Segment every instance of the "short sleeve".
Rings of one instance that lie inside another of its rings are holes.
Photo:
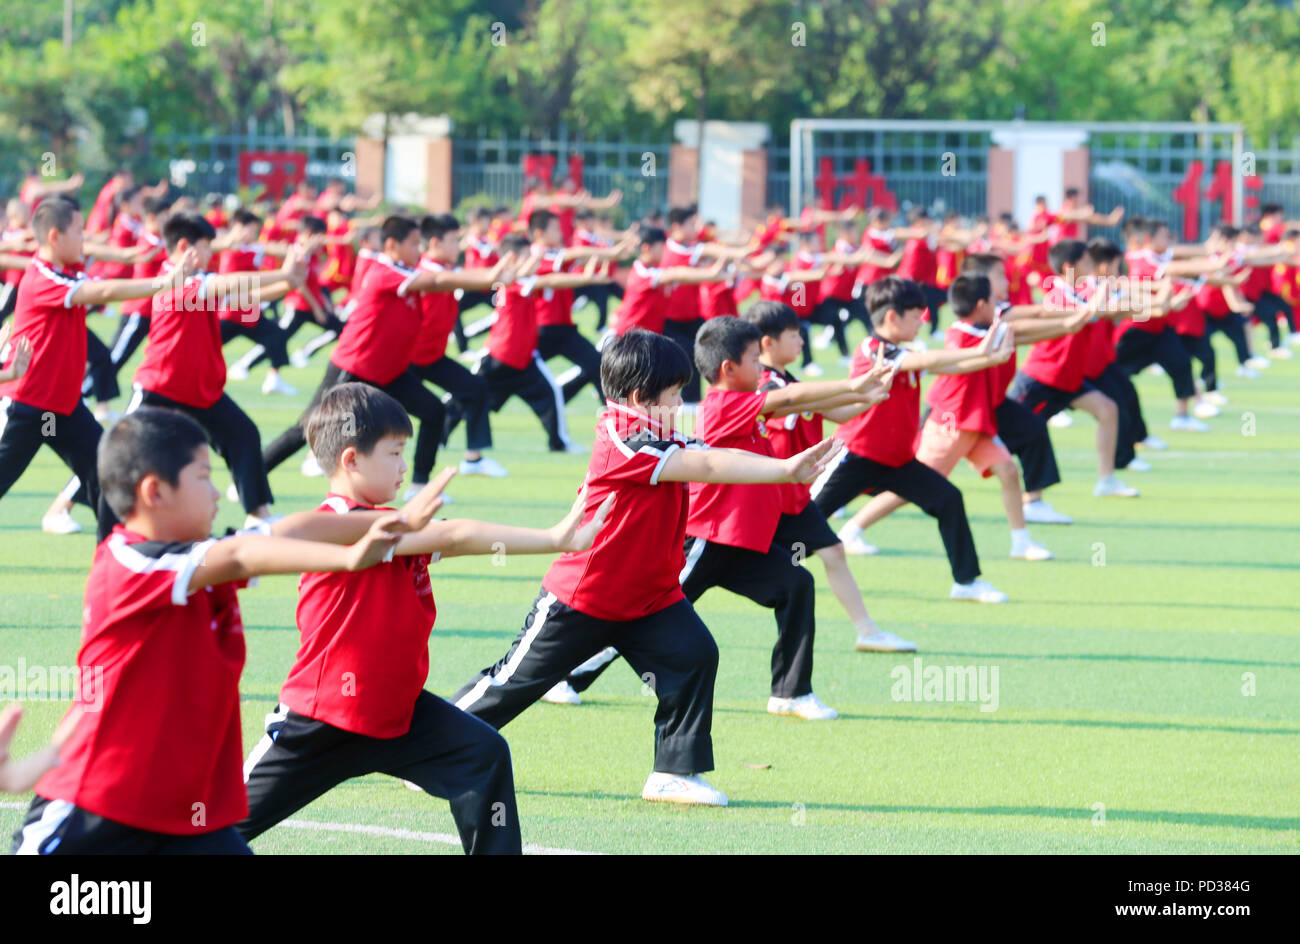
[[[697,411],[698,426],[706,439],[711,442],[752,433],[766,401],[766,392],[725,391],[707,398]]]

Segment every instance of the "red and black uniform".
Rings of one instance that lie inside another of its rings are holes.
[[[667,315],[669,294],[668,290],[661,286],[662,267],[647,267],[640,260],[636,260],[631,268],[622,303],[618,311],[615,330],[619,336],[634,328],[639,328],[656,333],[663,333]]]
[[[18,285],[11,343],[25,336],[33,346],[30,366],[24,377],[0,385],[0,498],[19,479],[43,443],[51,447],[81,482],[77,498],[95,510],[99,520],[100,536],[105,538],[115,519],[100,495],[96,455],[102,429],[82,400],[81,393],[87,358],[86,306],[74,303],[74,294],[89,280],[81,268],[63,269],[34,256]],[[0,364],[11,365],[14,355],[14,342],[0,353]]]
[[[244,583],[224,583],[190,592],[189,583],[214,541],[171,543],[148,539],[119,525],[95,551],[86,587],[81,645],[77,658],[79,684],[72,708],[82,710],[77,725],[60,752],[61,764],[44,775],[12,851],[33,854],[250,853],[233,828],[248,812],[242,774],[239,678],[245,661],[244,633],[236,592]]]
[[[947,301],[947,292],[938,286],[938,239],[934,236],[909,238],[904,244],[903,253],[897,272],[899,276],[917,282],[921,287],[927,301],[931,334],[937,333],[940,309]]]
[[[1031,347],[1029,356],[1013,380],[1009,394],[1045,420],[1071,406],[1074,400],[1096,388],[1084,378],[1093,325],[1087,325],[1080,331],[1057,338],[1037,342]],[[1063,279],[1053,276],[1044,281],[1044,304],[1062,311],[1084,302]],[[1096,323],[1108,327],[1106,322]]]
[[[685,564],[683,549],[688,513],[687,484],[659,480],[665,464],[679,449],[704,448],[639,411],[611,402],[598,419],[586,480],[586,519],[613,493],[616,497],[606,522],[589,550],[562,554],[543,576],[541,591],[517,638],[502,658],[476,675],[451,698],[456,706],[500,729],[575,668],[614,646],[657,695],[654,771],[689,775],[713,769],[711,730],[713,691],[718,659],[716,644],[684,594],[678,578]]]
[[[691,362],[691,378],[682,388],[683,401],[690,404],[699,403],[701,393],[701,380],[693,358],[695,339],[704,320],[701,313],[701,285],[693,283],[682,283],[675,286],[669,291],[662,333],[675,341],[686,351]],[[670,237],[667,242],[661,263],[662,268],[687,267],[697,267],[704,249],[703,243],[684,244]]]
[[[574,310],[578,310],[590,301],[597,306],[598,316],[596,327],[598,332],[605,329],[607,321],[609,299],[623,297],[623,290],[617,280],[618,264],[611,262],[608,271],[610,281],[586,286],[576,290]],[[578,228],[575,232],[575,246],[608,249],[614,245],[613,241],[589,230]]]
[[[1160,364],[1170,378],[1176,398],[1185,399],[1195,396],[1190,360],[1185,349],[1164,316],[1124,319],[1114,330],[1114,358],[1118,369],[1131,377],[1155,363]],[[1169,259],[1147,249],[1126,253],[1130,277],[1143,281],[1161,279]],[[1143,433],[1137,440],[1145,439],[1145,427],[1142,423]],[[1128,399],[1128,391],[1122,392]],[[1137,397],[1134,389],[1132,399]]]
[[[447,355],[448,340],[459,318],[459,304],[455,293],[450,291],[428,291],[421,295],[422,317],[421,326],[411,358],[411,370],[421,379],[442,388],[452,398],[446,406],[450,412],[446,427],[446,439],[462,418],[466,421],[467,449],[472,450],[491,448],[492,438],[488,406],[489,392],[486,380],[473,374],[454,357]],[[427,254],[420,260],[420,269],[433,272],[449,271],[453,268]],[[422,484],[422,480],[415,480],[412,484]]]
[[[1197,296],[1205,281],[1202,277],[1194,282],[1187,280],[1175,280],[1174,293],[1187,289],[1195,290],[1186,304],[1168,314],[1167,321],[1190,357],[1200,362],[1200,375],[1206,392],[1217,391],[1217,357],[1210,341],[1206,314],[1197,302]]]
[[[269,472],[306,445],[305,423],[326,392],[342,382],[360,381],[378,387],[396,399],[419,424],[412,467],[412,481],[428,481],[444,431],[445,407],[410,368],[410,357],[422,325],[423,313],[417,296],[408,289],[419,272],[381,253],[368,268],[355,308],[343,328],[321,382],[303,416],[265,449],[263,457]]]
[[[246,362],[247,367],[268,357],[273,368],[278,369],[288,365],[287,335],[276,321],[263,317],[262,306],[246,293],[236,292],[229,294],[218,307],[221,341],[223,346],[236,337],[248,337],[262,351]],[[259,244],[241,246],[221,251],[218,261],[218,272],[223,275],[244,272],[255,273],[262,269],[264,254]]]
[[[244,764],[249,813],[237,827],[244,840],[251,840],[337,785],[356,777],[382,773],[414,783],[432,795],[449,800],[465,853],[476,854],[518,854],[522,851],[509,749],[504,739],[488,725],[424,690],[429,668],[429,639],[437,616],[428,567],[437,554],[401,556],[358,572],[305,573],[300,577],[297,622],[302,641],[274,711],[266,717],[266,733]],[[330,495],[317,510],[328,515],[376,508],[338,495]]]
[[[211,294],[210,286],[213,276],[194,274],[181,285],[153,296],[148,342],[143,362],[135,374],[134,391],[127,413],[143,406],[157,406],[186,413],[204,428],[215,451],[225,459],[245,510],[250,513],[273,501],[266,470],[262,460],[259,428],[224,391],[226,372],[218,311],[222,301]],[[172,269],[168,263],[161,272],[165,277]]]
[[[152,305],[150,297],[127,300],[121,304],[121,319],[110,347],[110,355],[113,371],[119,371],[130,358],[147,336]],[[129,277],[133,279],[156,278],[163,270],[167,257],[161,237],[141,227],[136,249],[155,250],[155,254],[145,261],[135,263]]]
[[[1291,306],[1283,297],[1273,290],[1273,265],[1246,265],[1248,276],[1238,290],[1244,298],[1254,305],[1253,317],[1264,325],[1269,334],[1270,345],[1274,350],[1285,345],[1279,326],[1279,318],[1285,324],[1288,334],[1295,333],[1295,324]]]
[[[519,395],[533,411],[546,431],[549,449],[556,452],[565,451],[570,443],[564,409],[563,393],[537,352],[539,329],[534,299],[536,276],[518,280],[497,290],[495,308],[497,317],[490,330],[485,354],[475,366],[474,373],[486,380],[490,410],[499,411],[511,396]]]
[[[829,516],[861,494],[894,493],[936,518],[955,582],[967,584],[980,575],[979,562],[960,492],[947,478],[914,458],[920,425],[920,371],[898,372],[887,399],[839,426],[835,434],[847,447],[831,472],[814,483],[812,497],[824,515]],[[882,346],[886,360],[897,364],[907,355],[906,351],[872,334],[855,350],[849,376],[857,376],[870,370]]]
[[[532,294],[538,325],[537,351],[543,363],[561,355],[574,366],[556,379],[566,404],[589,383],[594,386],[598,396],[603,400],[600,384],[600,354],[587,338],[582,335],[573,321],[575,290],[571,288],[542,288]],[[536,271],[537,275],[580,271],[575,263],[562,263],[560,251],[549,250],[542,253],[542,261]]]

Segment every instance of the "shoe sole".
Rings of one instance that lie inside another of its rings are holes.
[[[1022,560],[1032,562],[1040,562],[1049,561],[1054,559],[1054,555],[1044,556],[1046,557],[1011,554],[1009,559]]]
[[[895,648],[880,646],[873,646],[861,644],[855,644],[854,650],[858,652],[902,653],[914,652],[918,651],[916,647],[904,648]]]
[[[768,708],[768,713],[775,716],[782,716],[795,717],[803,720],[812,721],[835,720],[839,717],[838,714],[832,716],[816,717],[808,717],[793,711],[774,711]]]
[[[716,803],[699,800],[658,796],[649,796],[643,793],[641,797],[644,801],[687,806],[698,806],[720,808],[726,808],[727,802]]]

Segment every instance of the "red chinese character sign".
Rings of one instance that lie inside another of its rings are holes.
[[[1232,166],[1229,160],[1217,160],[1208,188],[1201,190],[1206,168],[1200,160],[1193,160],[1189,164],[1183,179],[1173,192],[1172,197],[1183,209],[1182,238],[1184,242],[1196,242],[1200,240],[1200,227],[1202,200],[1219,204],[1218,219],[1231,221],[1235,210]],[[1248,211],[1259,207],[1259,197],[1250,191],[1262,190],[1262,179],[1256,175],[1243,176],[1244,209]]]
[[[283,199],[305,178],[307,159],[306,154],[291,152],[241,152],[239,156],[239,182],[242,187],[250,188],[259,186],[263,188],[261,199]]]
[[[522,168],[525,179],[532,178],[542,182],[544,189],[549,190],[553,187],[553,181],[557,160],[554,154],[526,154],[522,160]],[[569,189],[576,191],[581,189],[583,184],[584,160],[582,154],[574,153],[569,156],[566,166],[566,172]]]
[[[819,172],[814,182],[817,194],[817,204],[820,208],[830,210],[834,209],[880,207],[893,211],[898,209],[896,196],[888,189],[885,176],[871,173],[870,161],[862,158],[856,160],[852,174],[837,177],[831,157],[823,157],[819,162]],[[837,202],[836,196],[838,188],[844,189]]]

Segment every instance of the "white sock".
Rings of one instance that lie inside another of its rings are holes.
[[[854,626],[859,637],[869,637],[874,635],[879,632],[879,628],[869,616],[863,620],[855,621]]]
[[[1032,542],[1027,528],[1014,529],[1011,529],[1012,547],[1013,551],[1022,550]]]
[[[842,541],[847,542],[854,540],[860,537],[862,533],[862,528],[856,525],[851,519],[839,531],[837,535]]]

